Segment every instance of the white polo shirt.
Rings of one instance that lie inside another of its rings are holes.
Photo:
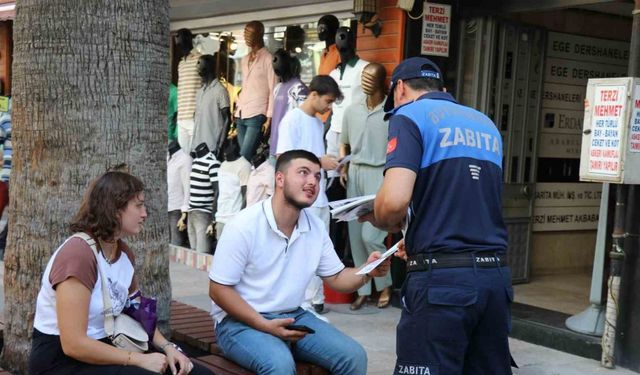
[[[218,243],[209,274],[210,280],[220,284],[232,286],[249,305],[260,313],[267,313],[291,311],[299,307],[303,301],[306,287],[313,276],[327,277],[339,273],[344,267],[336,253],[323,222],[305,209],[301,210],[298,222],[290,238],[286,237],[277,227],[272,208],[272,197],[241,211],[227,224]],[[227,314],[212,301],[212,317],[219,323]]]
[[[281,154],[291,150],[300,149],[308,151],[320,158],[325,155],[324,134],[324,125],[317,117],[308,115],[301,108],[294,108],[285,115],[280,124],[276,154]],[[318,196],[313,204],[313,207],[328,207],[328,199],[325,191],[326,187],[325,178],[321,178]],[[323,177],[325,170],[321,170]]]

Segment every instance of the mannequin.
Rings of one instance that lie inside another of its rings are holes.
[[[305,39],[305,31],[299,26],[287,26],[285,32],[284,43],[284,47],[285,51],[289,52],[293,57],[303,52],[304,43]]]
[[[194,125],[195,101],[196,93],[201,84],[200,80],[197,74],[197,63],[201,54],[194,49],[193,42],[193,35],[189,29],[180,29],[175,36],[175,43],[176,47],[181,54],[181,59],[178,65],[178,102],[177,117],[178,141],[183,149],[187,150],[191,150],[191,146],[190,142],[192,138]]]
[[[215,216],[215,233],[216,239],[219,239],[227,222],[246,205],[246,195],[248,179],[251,172],[251,164],[245,158],[240,155],[240,150],[235,138],[231,138],[225,143],[224,152],[225,159],[221,164],[218,177],[219,183],[219,191],[217,205],[217,210]],[[213,235],[214,227],[212,223],[207,229],[208,234]]]
[[[272,56],[264,46],[264,25],[258,21],[251,21],[244,27],[244,41],[251,51],[241,59],[242,81],[242,89],[237,101],[237,108],[235,113],[238,139],[242,156],[249,161],[254,154],[259,141],[261,131],[266,134],[271,124],[273,106],[272,95],[277,79],[272,67]]]
[[[341,158],[351,153],[351,160],[348,167],[341,170],[341,184],[347,188],[347,198],[372,194],[376,194],[382,183],[384,167],[386,160],[386,149],[388,134],[388,122],[384,120],[383,104],[386,98],[385,91],[386,69],[379,63],[369,63],[363,70],[361,82],[367,100],[352,104],[345,112],[344,116],[340,150]],[[352,221],[348,223],[349,239],[354,263],[359,264],[359,260],[366,259],[374,251],[386,251],[384,240],[387,233],[376,228],[367,222]],[[391,277],[388,273],[385,277],[374,278],[376,289],[381,292],[377,304],[380,309],[388,306],[391,298]],[[358,290],[358,297],[351,305],[351,310],[358,310],[364,305],[371,294],[371,283],[367,283]]]
[[[319,40],[325,42],[325,48],[321,56],[320,65],[318,71],[318,75],[327,75],[337,66],[340,61],[338,52],[335,43],[335,38],[337,30],[339,27],[339,20],[334,15],[323,15],[318,22],[317,31]]]
[[[296,57],[292,57],[287,51],[280,49],[274,53],[273,62],[273,70],[280,79],[280,83],[275,87],[273,97],[273,112],[272,123],[269,141],[270,147],[270,155],[275,155],[278,138],[278,129],[280,122],[287,112],[299,106],[306,98],[308,94],[308,88],[300,79],[301,66],[299,61]]]
[[[361,79],[363,69],[369,63],[358,58],[355,51],[355,37],[353,31],[347,27],[339,27],[336,33],[336,46],[340,56],[340,64],[329,74],[338,84],[344,96],[342,103],[334,103],[331,121],[331,126],[326,136],[327,144],[327,154],[337,156],[339,153],[339,136],[342,130],[342,121],[345,109],[352,103],[357,103],[364,100],[364,93],[362,92]]]
[[[220,50],[214,54],[217,74],[216,75],[223,87],[227,90],[229,97],[231,114],[235,112],[235,104],[241,87],[233,85],[236,79],[236,63],[232,56],[235,56],[236,49],[231,47],[235,44],[235,39],[232,35],[220,35]]]
[[[214,215],[216,210],[216,204],[218,192],[218,174],[220,165],[213,152],[210,151],[206,143],[201,143],[195,149],[193,153],[194,158],[190,175],[190,192],[188,214],[188,235],[191,248],[199,252],[208,253],[211,249],[211,241],[206,232],[209,225],[212,224]]]
[[[170,243],[179,246],[185,246],[188,241],[185,231],[186,227],[185,223],[187,216],[189,197],[189,190],[191,166],[191,158],[181,148],[178,142],[175,140],[168,145],[167,174],[168,198],[168,212],[170,227]]]
[[[200,57],[197,67],[199,76],[202,78],[202,87],[197,91],[196,98],[195,124],[191,144],[198,145],[202,143],[206,143],[209,149],[218,157],[222,151],[222,145],[229,130],[230,125],[229,98],[227,90],[222,86],[217,77],[216,68],[215,57],[211,55],[204,55]]]
[[[318,22],[317,31],[319,40],[325,42],[325,47],[320,58],[320,63],[318,69],[318,75],[328,75],[336,68],[340,61],[340,57],[335,42],[335,38],[336,32],[339,27],[339,20],[333,15],[323,15]],[[329,110],[328,112],[319,116],[322,122],[326,124],[331,113]]]

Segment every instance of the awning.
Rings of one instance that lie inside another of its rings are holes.
[[[15,9],[15,1],[6,1],[0,0],[0,21],[13,20],[15,19],[16,12]]]

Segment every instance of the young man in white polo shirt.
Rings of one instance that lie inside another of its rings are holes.
[[[227,357],[260,375],[270,374],[281,375],[295,374],[295,359],[311,362],[329,370],[332,374],[365,375],[367,367],[366,353],[361,345],[300,306],[304,299],[305,287],[314,275],[320,276],[332,288],[341,292],[353,292],[373,277],[384,276],[389,270],[389,259],[367,276],[357,276],[355,268],[345,268],[337,256],[323,222],[317,217],[309,213],[307,208],[314,202],[318,194],[321,176],[320,162],[314,154],[301,150],[292,150],[279,155],[276,167],[274,196],[240,212],[227,224],[219,242],[209,274],[213,316],[216,321],[218,343]],[[289,325],[303,325],[315,331],[312,335],[299,330],[287,329]],[[375,252],[368,258],[367,263],[379,258],[381,253]]]
[[[276,154],[278,155],[290,150],[299,149],[309,151],[320,159],[323,175],[325,170],[333,170],[339,165],[334,155],[326,155],[324,140],[324,126],[316,115],[326,113],[330,111],[334,102],[342,100],[343,96],[335,80],[328,75],[318,75],[313,78],[309,86],[309,94],[303,103],[298,107],[288,112],[280,122],[279,129],[278,143],[276,149]],[[305,301],[302,307],[320,313],[324,312],[324,297],[322,281],[317,277],[313,277],[307,287],[305,295]],[[317,216],[324,222],[326,230],[329,231],[330,215],[324,175],[320,183],[320,190],[317,198],[309,209],[310,212]]]

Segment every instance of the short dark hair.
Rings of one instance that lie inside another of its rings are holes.
[[[343,95],[336,81],[331,77],[327,75],[316,75],[312,80],[309,86],[309,92],[316,92],[320,95],[333,95],[338,101],[343,99]]]
[[[428,78],[412,78],[414,79],[404,80],[402,81],[410,88],[415,91],[443,91],[443,84],[440,79]]]
[[[108,171],[91,182],[84,196],[79,209],[70,225],[70,231],[75,232],[87,232],[96,238],[110,241],[120,229],[120,222],[119,215],[121,210],[125,209],[129,201],[144,191],[144,184],[137,178],[131,174],[119,171]]]
[[[321,167],[320,161],[316,155],[308,151],[300,149],[283,152],[278,158],[276,162],[275,171],[278,172],[285,172],[291,162],[296,159],[305,159],[314,163]]]

